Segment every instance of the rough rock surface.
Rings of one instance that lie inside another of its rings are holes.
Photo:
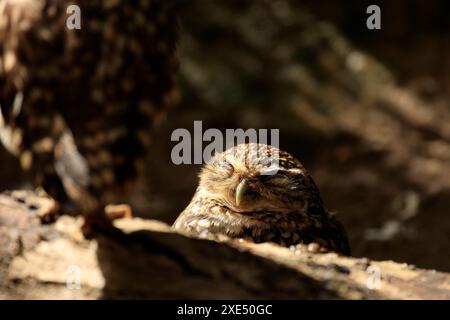
[[[27,206],[4,195],[0,195],[0,299],[89,299],[112,298],[267,298],[330,299],[450,299],[450,274],[416,268],[410,265],[387,261],[380,262],[339,256],[334,253],[321,254],[284,248],[271,244],[255,244],[243,241],[234,241],[225,243],[189,238],[172,232],[167,225],[157,221],[132,218],[117,220],[117,226],[125,232],[122,237],[113,239],[100,236],[95,240],[85,240],[79,230],[82,220],[71,217],[61,217],[54,225],[40,225],[38,216]]]

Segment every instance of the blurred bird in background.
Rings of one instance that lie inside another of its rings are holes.
[[[85,216],[86,229],[105,224],[104,206],[122,198],[137,175],[152,138],[151,130],[168,108],[177,104],[178,96],[175,86],[177,26],[173,5],[166,1],[152,0],[136,1],[114,0],[103,1],[97,0],[56,1],[48,0],[0,0],[0,138],[7,150],[18,158],[23,169],[30,173],[36,185],[41,186],[63,206],[68,205]],[[81,29],[69,30],[66,26],[68,5],[78,5],[81,10]]]

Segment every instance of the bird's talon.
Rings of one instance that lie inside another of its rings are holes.
[[[125,204],[114,205],[110,204],[112,205],[107,205],[105,208],[105,213],[108,218],[112,221],[117,219],[126,218],[131,218],[132,216],[132,209],[129,205]]]
[[[15,201],[26,207],[29,212],[34,215],[38,217],[43,224],[47,224],[55,222],[60,214],[59,205],[57,201],[50,197],[47,193],[43,194],[37,190],[36,191],[20,190],[16,190],[14,191],[9,191],[4,194],[10,197]]]
[[[313,253],[318,253],[320,250],[320,245],[316,243],[313,242],[313,243],[308,244],[307,249],[308,252]]]

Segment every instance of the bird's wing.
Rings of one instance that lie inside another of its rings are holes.
[[[22,168],[30,172],[37,185],[43,186],[54,198],[63,201],[67,200],[54,167],[54,149],[60,138],[67,128],[64,121],[58,112],[53,85],[49,79],[52,77],[49,71],[57,62],[57,54],[52,51],[51,46],[55,44],[53,33],[44,28],[45,0],[0,0],[0,137],[1,141],[8,151],[19,158]]]

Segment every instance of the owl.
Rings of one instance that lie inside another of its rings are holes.
[[[34,182],[69,210],[81,212],[87,221],[104,221],[104,206],[122,200],[138,174],[152,138],[152,129],[168,108],[177,104],[178,98],[175,82],[177,63],[176,55],[177,25],[174,6],[164,0],[0,0],[0,138],[7,150],[17,157],[23,169],[29,172]],[[68,28],[69,6],[79,8],[80,22],[79,28]]]
[[[264,242],[274,242],[284,246],[315,243],[322,248],[350,256],[350,248],[345,229],[325,208],[317,187],[313,180],[301,163],[291,155],[272,146],[261,144],[240,144],[214,156],[201,170],[199,185],[191,202],[175,221],[173,228],[182,232],[199,236],[220,235],[230,238],[245,238],[257,243]]]

